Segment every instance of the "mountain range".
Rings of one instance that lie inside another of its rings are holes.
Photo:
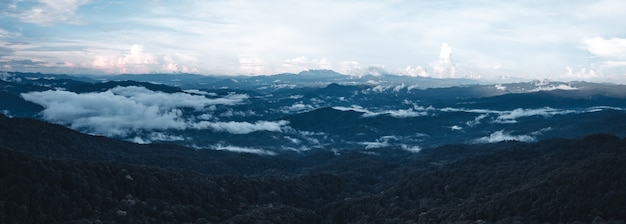
[[[300,73],[253,77],[204,76],[188,74],[157,74],[77,77],[64,75],[10,72],[0,74],[0,222],[7,223],[624,223],[626,216],[626,87],[604,83],[539,81],[495,84],[461,79],[438,79],[384,75],[353,77],[326,70],[313,70]]]
[[[412,151],[449,144],[470,144],[511,140],[529,142],[556,137],[575,138],[597,133],[607,133],[622,137],[626,136],[626,91],[623,85],[576,82],[559,82],[539,81],[503,84],[484,84],[462,79],[438,79],[389,75],[353,77],[326,70],[313,70],[295,74],[279,74],[271,76],[242,76],[228,77],[185,74],[157,74],[86,77],[32,73],[5,72],[0,83],[0,110],[8,116],[33,118],[63,125],[84,133],[103,136],[140,143],[170,143],[188,147],[271,154],[317,149],[344,150],[363,148],[390,147]]]

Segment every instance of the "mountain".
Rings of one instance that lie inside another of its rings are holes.
[[[35,118],[66,126],[83,133],[105,136],[138,143],[160,143],[197,148],[216,148],[225,150],[254,152],[265,155],[302,152],[314,149],[337,151],[359,148],[398,147],[411,151],[450,144],[471,144],[512,140],[532,142],[555,137],[575,138],[602,132],[625,138],[626,102],[626,88],[622,85],[581,82],[551,82],[547,80],[504,84],[482,84],[466,80],[447,80],[418,77],[404,77],[387,74],[348,76],[329,70],[311,70],[295,74],[280,74],[268,76],[204,76],[189,74],[159,74],[104,76],[88,80],[64,75],[50,75],[35,73],[4,73],[0,82],[0,112],[12,117]],[[431,89],[425,86],[440,86]]]
[[[302,153],[267,156],[211,150],[196,150],[170,145],[141,145],[100,137],[86,135],[60,126],[31,119],[0,117],[0,220],[4,223],[83,223],[100,222],[133,223],[141,222],[210,223],[374,223],[438,222],[459,223],[489,222],[494,223],[569,223],[573,222],[616,223],[626,218],[626,172],[626,139],[602,133],[577,139],[555,138],[534,143],[506,142],[491,144],[453,145],[423,149],[416,154],[392,147],[343,151],[337,154],[324,150],[313,150]],[[212,164],[203,167],[196,164]]]
[[[95,83],[86,83],[74,86],[67,90],[77,93],[102,92],[103,92],[116,87],[125,87],[134,86],[143,87],[149,90],[167,93],[172,93],[181,92],[183,91],[179,88],[161,84],[155,84],[151,83],[134,81],[127,80],[125,81],[110,81]]]

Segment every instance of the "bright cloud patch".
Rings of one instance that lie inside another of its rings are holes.
[[[311,105],[305,104],[303,102],[299,102],[289,106],[285,106],[280,108],[280,111],[283,113],[287,114],[303,112],[315,109],[316,108]]]
[[[202,121],[198,123],[192,124],[192,127],[198,129],[211,129],[215,131],[228,132],[234,134],[246,134],[258,131],[262,131],[281,132],[283,127],[284,127],[290,122],[282,120],[277,122],[265,121],[258,121],[254,123],[246,122],[238,122],[234,121],[222,122],[216,122]]]
[[[167,93],[152,91],[142,87],[131,86],[127,87],[117,87],[104,92],[96,93],[84,93],[80,94],[66,91],[50,91],[25,93],[21,96],[27,100],[41,105],[45,108],[42,112],[43,118],[49,121],[69,125],[72,129],[82,130],[94,134],[109,136],[125,136],[132,132],[143,130],[147,131],[173,129],[180,130],[188,128],[188,124],[182,117],[182,112],[179,108],[192,108],[199,110],[206,106],[220,104],[230,105],[240,103],[247,98],[247,95],[231,95],[221,98],[211,99],[201,96],[184,93]]]
[[[245,153],[249,153],[263,155],[276,155],[276,153],[271,151],[260,149],[253,148],[243,147],[228,145],[227,146],[221,145],[218,145],[210,147],[216,150],[221,150],[234,152]]]
[[[583,40],[583,44],[584,43],[587,50],[594,55],[611,58],[621,58],[626,59],[626,38],[615,38],[607,39],[600,37],[596,37],[594,38],[588,38]]]
[[[496,122],[501,123],[517,123],[516,119],[524,117],[536,116],[540,116],[549,117],[556,115],[560,115],[572,113],[576,113],[578,111],[570,110],[561,110],[555,109],[548,107],[544,108],[534,109],[523,109],[519,108],[512,111],[503,112],[497,117]]]
[[[473,142],[476,143],[492,143],[506,141],[513,141],[528,142],[532,142],[537,140],[533,136],[527,135],[512,135],[508,133],[505,133],[504,130],[500,130],[493,133],[488,136],[482,137],[474,140]]]
[[[386,110],[378,112],[373,112],[369,110],[359,106],[354,105],[356,106],[348,107],[340,107],[342,106],[333,107],[333,109],[343,111],[354,111],[358,112],[363,113],[362,117],[373,117],[381,115],[386,115],[398,118],[406,118],[423,116],[428,115],[428,113],[424,111],[417,111],[412,108],[406,109],[390,110]]]

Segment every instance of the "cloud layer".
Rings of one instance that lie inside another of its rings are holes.
[[[8,70],[90,74],[99,73],[190,72],[208,74],[271,74],[312,69],[333,69],[348,74],[354,74],[390,72],[413,76],[448,77],[476,77],[496,79],[501,77],[583,79],[601,79],[625,82],[626,66],[624,47],[625,34],[614,27],[626,27],[623,17],[626,5],[619,0],[553,2],[549,5],[526,1],[488,2],[482,0],[404,1],[303,1],[296,4],[283,0],[253,1],[164,1],[142,0],[133,1],[45,0],[26,1],[8,0],[0,2],[0,66]]]
[[[173,129],[180,130],[190,127],[189,121],[184,119],[181,108],[191,108],[195,110],[201,110],[205,107],[212,105],[232,105],[240,103],[247,99],[247,95],[234,94],[219,98],[213,98],[185,93],[166,93],[149,90],[143,87],[130,86],[128,87],[116,87],[104,92],[79,94],[66,91],[52,90],[41,92],[33,92],[21,94],[24,99],[42,105],[45,109],[41,112],[44,119],[54,122],[69,125],[72,129],[85,130],[89,133],[108,136],[125,136],[132,132]]]

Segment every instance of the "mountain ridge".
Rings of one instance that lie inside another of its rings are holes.
[[[626,219],[626,181],[626,172],[626,139],[606,134],[597,134],[577,139],[556,138],[532,143],[510,141],[490,144],[454,145],[423,149],[415,154],[391,147],[365,150],[352,150],[335,153],[327,151],[312,151],[294,155],[259,156],[254,154],[186,149],[171,145],[141,145],[82,134],[61,126],[31,119],[0,117],[0,194],[1,202],[0,219],[4,222],[61,222],[86,223],[95,221],[124,223],[145,222],[246,223],[250,222],[307,223],[399,223],[412,221],[469,223],[476,222],[510,223],[515,222],[582,222],[613,223]],[[91,153],[99,147],[111,153],[112,157],[86,158],[80,155]],[[197,160],[208,161],[211,166],[193,167]],[[57,152],[67,151],[71,155],[45,153],[48,149]],[[230,172],[222,172],[210,168],[221,167]],[[96,145],[113,144],[117,147],[102,147]],[[151,158],[164,158],[150,163]]]

